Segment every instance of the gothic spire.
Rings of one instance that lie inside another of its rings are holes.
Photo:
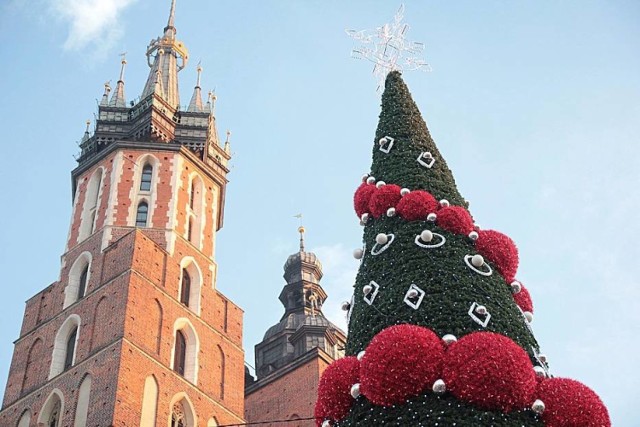
[[[109,100],[109,94],[111,90],[110,83],[110,81],[106,81],[104,85],[104,92],[101,100],[99,105],[102,107],[104,106],[108,106]]]
[[[198,63],[197,70],[197,80],[192,97],[187,110],[189,112],[203,112],[204,110],[202,101],[201,90],[200,81],[201,83],[201,75],[203,68]]]
[[[119,107],[123,108],[126,107],[126,102],[124,90],[124,75],[125,69],[127,62],[125,57],[126,53],[122,53],[121,68],[119,79],[117,83],[116,89],[110,101],[109,106],[114,107]]]
[[[148,62],[151,69],[141,97],[144,98],[156,92],[156,76],[160,75],[163,92],[162,98],[174,108],[178,108],[180,102],[178,84],[178,72],[182,70],[186,65],[188,60],[188,51],[182,42],[176,39],[175,16],[175,0],[172,0],[170,13],[167,25],[164,30],[163,36],[155,39],[150,42],[146,53]]]

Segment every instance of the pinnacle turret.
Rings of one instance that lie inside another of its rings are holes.
[[[116,89],[109,103],[109,107],[113,107],[126,108],[126,102],[124,88],[124,75],[125,69],[127,62],[125,58],[125,54],[122,54],[121,67],[120,75],[116,87]]]
[[[201,75],[203,68],[198,63],[197,70],[197,80],[192,97],[187,110],[189,112],[204,112],[204,110],[201,93],[201,88],[200,84],[201,80]]]

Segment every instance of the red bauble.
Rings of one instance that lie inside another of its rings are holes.
[[[354,207],[355,211],[359,218],[365,213],[369,213],[369,201],[373,193],[376,189],[375,185],[371,184],[364,183],[359,186],[354,195]]]
[[[345,417],[348,413],[354,401],[350,392],[353,385],[359,382],[359,375],[360,363],[356,357],[350,356],[334,361],[324,372],[320,380],[318,388],[318,398],[316,402],[314,414],[316,418],[316,425],[321,426],[324,420],[328,419],[336,421]]]
[[[450,232],[457,234],[469,234],[474,228],[473,218],[465,208],[458,206],[446,206],[437,211],[437,225]]]
[[[390,207],[394,207],[402,197],[400,193],[401,189],[399,186],[392,184],[384,185],[374,191],[369,200],[369,210],[374,217],[377,218],[385,214]]]
[[[509,411],[516,409],[522,409],[531,405],[533,401],[532,397],[536,386],[536,376],[531,362],[526,352],[509,338],[496,333],[486,332],[474,332],[463,337],[456,343],[450,345],[446,354],[442,377],[448,390],[457,398],[471,403],[483,409]]]
[[[375,404],[385,406],[402,403],[408,398],[419,394],[431,386],[440,376],[444,353],[442,340],[430,329],[414,325],[403,324],[389,327],[377,334],[369,344],[361,361],[360,377],[361,381],[360,391],[367,399]]]
[[[515,301],[520,308],[525,312],[529,312],[533,314],[534,313],[532,300],[528,291],[524,286],[521,286],[521,289],[519,293],[513,295]]]
[[[596,393],[586,386],[575,380],[560,378],[551,378],[540,382],[535,398],[543,401],[545,408],[542,417],[546,427],[610,427],[611,423],[607,409]]]
[[[438,209],[438,202],[433,195],[425,191],[417,190],[409,193],[402,197],[396,207],[396,211],[398,215],[408,221],[425,220],[428,214],[434,212]]]
[[[517,271],[519,261],[517,248],[514,242],[507,236],[499,232],[492,230],[478,230],[479,236],[475,244],[477,251],[484,257],[493,263],[504,278],[508,284],[513,281]]]

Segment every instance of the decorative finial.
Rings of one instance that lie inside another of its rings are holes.
[[[197,78],[196,87],[198,88],[202,87],[200,86],[201,78],[201,74],[203,70],[202,66],[201,68],[201,63],[199,62],[196,69],[197,73]]]
[[[225,143],[230,143],[230,138],[231,134],[232,134],[230,130],[227,130],[226,133],[226,139]]]
[[[124,77],[125,67],[127,63],[126,58],[127,51],[120,54],[121,58],[121,70],[119,80],[120,81],[124,82]]]
[[[88,118],[86,121],[86,129],[85,133],[89,134],[89,129],[91,122]]]
[[[302,219],[303,215],[300,213],[296,215],[293,217],[299,219],[300,225],[298,229],[298,231],[300,234],[300,252],[304,252],[305,251],[304,242],[304,234],[306,230],[302,224]]]
[[[373,73],[378,81],[378,92],[384,87],[385,78],[391,71],[414,70],[431,71],[430,66],[419,56],[424,49],[424,43],[408,41],[406,37],[410,25],[401,22],[404,16],[404,5],[402,4],[394,17],[393,23],[384,25],[374,30],[345,30],[349,36],[362,43],[363,45],[352,50],[352,57],[358,59],[365,59],[374,63]]]
[[[175,29],[175,25],[174,27],[175,21],[175,12],[176,0],[172,0],[171,6],[170,13],[167,25],[167,28],[171,28]]]
[[[105,94],[108,94],[111,90],[110,81],[106,81],[104,84],[105,92]]]

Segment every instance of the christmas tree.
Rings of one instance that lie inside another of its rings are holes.
[[[353,253],[361,261],[352,299],[342,307],[348,311],[349,325],[346,357],[335,362],[323,373],[315,415],[318,426],[546,426],[561,427],[610,426],[607,410],[594,392],[576,381],[551,377],[546,360],[531,330],[533,307],[528,291],[516,278],[519,257],[514,242],[501,232],[478,228],[468,210],[468,205],[457,189],[453,176],[431,137],[426,125],[399,72],[393,70],[386,78],[378,127],[376,131],[371,172],[364,177],[354,196],[355,211],[364,227],[363,247]]]

